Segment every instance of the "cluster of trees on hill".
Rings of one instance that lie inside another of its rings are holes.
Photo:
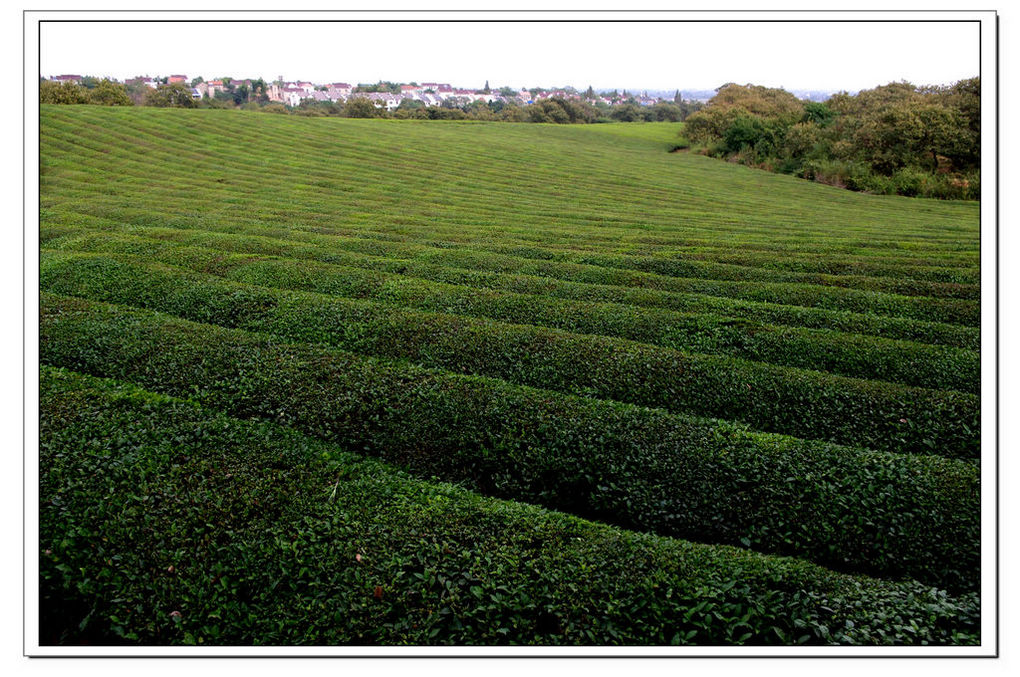
[[[420,101],[406,99],[392,112],[376,106],[372,101],[355,95],[344,103],[306,100],[292,108],[277,103],[258,107],[268,112],[287,113],[309,116],[375,117],[405,119],[480,120],[516,122],[557,123],[567,124],[578,123],[661,121],[680,122],[702,105],[695,101],[682,101],[678,103],[660,102],[649,107],[632,103],[610,106],[601,102],[594,104],[584,100],[561,97],[553,97],[523,106],[499,100],[490,102],[476,101],[462,104],[449,99],[439,106],[428,106]]]
[[[772,171],[792,174],[832,185],[874,193],[976,200],[980,195],[980,78],[972,78],[944,87],[918,87],[906,82],[892,83],[852,95],[840,92],[823,103],[802,101],[784,90],[751,85],[724,84],[704,109],[693,114],[686,121],[684,135],[696,151]]]
[[[40,103],[61,104],[129,105],[133,105],[133,101],[126,92],[124,86],[106,79],[100,80],[91,79],[80,85],[72,81],[57,82],[44,80],[40,82]]]

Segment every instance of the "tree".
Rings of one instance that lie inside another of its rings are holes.
[[[583,123],[594,122],[597,116],[596,110],[588,104],[578,101],[574,101],[558,97],[542,100],[525,108],[531,122],[550,122],[563,124],[568,123]]]
[[[251,96],[255,96],[255,101],[262,104],[269,102],[268,87],[260,76],[259,79],[252,82]]]
[[[682,108],[678,105],[664,102],[660,102],[653,105],[649,108],[649,112],[654,116],[654,120],[659,121],[677,122],[683,120],[683,113]]]
[[[42,81],[40,84],[40,104],[85,104],[89,103],[89,91],[74,82],[68,81],[59,82],[47,81]]]
[[[642,120],[644,116],[639,106],[632,103],[625,103],[612,108],[610,115],[612,119],[623,122],[632,122]]]
[[[517,105],[509,104],[501,110],[499,115],[500,119],[506,122],[529,122],[529,116],[525,109]]]
[[[249,89],[247,84],[242,83],[242,84],[233,89],[231,92],[235,105],[239,105],[248,101],[249,95]]]
[[[933,91],[933,98],[943,105],[958,111],[965,122],[966,129],[963,133],[962,146],[959,157],[953,159],[956,164],[976,168],[980,166],[981,110],[981,85],[979,76],[960,81],[946,88],[939,88]]]
[[[137,79],[126,81],[124,86],[127,94],[132,100],[135,105],[144,105],[145,95],[151,88],[139,80]]]
[[[804,118],[804,104],[792,94],[781,89],[776,89],[753,85],[739,85],[728,83],[716,90],[716,94],[703,109],[689,116],[686,120],[685,132],[692,141],[708,143],[722,139],[729,128],[740,117],[756,117],[769,119],[781,126],[790,127]]]
[[[495,120],[496,118],[492,110],[485,102],[479,100],[472,102],[465,107],[465,111],[472,119],[483,120]]]
[[[723,138],[726,151],[734,153],[749,149],[754,151],[756,157],[767,157],[776,153],[785,135],[785,128],[778,120],[765,118],[757,116],[741,115],[726,129]]]
[[[98,105],[119,106],[130,106],[135,104],[128,95],[124,86],[118,83],[114,83],[108,79],[103,79],[90,91],[90,102]]]
[[[811,122],[820,126],[825,127],[832,123],[837,113],[824,103],[816,102],[808,102],[804,104],[804,114],[803,121],[807,122]]]
[[[167,85],[163,85],[155,89],[151,89],[145,93],[144,105],[156,107],[173,107],[192,108],[196,106],[196,103],[192,97],[190,89],[181,83],[175,83]]]
[[[199,84],[203,83],[204,79],[200,76],[193,78],[191,82],[191,87],[195,87]]]
[[[374,103],[369,99],[362,97],[355,97],[348,100],[345,105],[343,111],[344,116],[350,118],[371,118],[380,116],[380,112]]]
[[[729,83],[719,88],[708,105],[686,119],[685,136],[696,143],[704,143],[707,153],[724,156],[856,190],[936,197],[976,197],[979,178],[978,136],[980,128],[980,80],[963,80],[949,87],[920,88],[902,80],[851,95],[843,91],[822,102],[800,101],[783,90]]]
[[[485,85],[483,89],[483,93],[488,94],[491,92],[488,79],[487,81],[486,79],[485,84]]]
[[[585,93],[585,99],[591,100],[595,98],[595,93],[592,86],[590,84]]]

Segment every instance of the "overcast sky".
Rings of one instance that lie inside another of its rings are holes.
[[[474,88],[483,86],[546,87],[562,86],[670,90],[714,89],[728,81],[794,89],[858,91],[901,79],[918,84],[946,84],[979,74],[979,31],[977,22],[871,22],[551,23],[529,22],[461,23],[372,22],[228,23],[72,23],[48,22],[41,24],[40,75],[77,74],[124,78],[141,75],[227,76],[324,82],[433,81]]]

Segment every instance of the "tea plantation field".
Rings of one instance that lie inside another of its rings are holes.
[[[40,288],[40,641],[45,644],[624,644],[974,644],[980,641],[979,231],[978,204],[859,194],[670,150],[678,124],[554,125],[300,118],[238,111],[44,106],[41,113]]]

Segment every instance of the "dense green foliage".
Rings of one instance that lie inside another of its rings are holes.
[[[978,204],[854,193],[671,150],[680,124],[525,125],[261,115],[229,110],[43,106],[41,121],[41,359],[45,365],[123,381],[119,386],[44,368],[53,396],[43,398],[45,514],[43,633],[55,642],[668,643],[969,643],[975,641],[980,547],[980,288]],[[191,578],[154,577],[189,552],[198,552]],[[593,562],[615,555],[641,561],[633,573]],[[350,563],[355,554],[383,553],[379,571]],[[371,551],[340,547],[362,531]],[[247,502],[280,496],[265,513]],[[812,108],[812,119],[834,125],[825,109]],[[720,614],[703,620],[706,599]]]
[[[144,105],[156,107],[191,108],[197,106],[189,87],[181,83],[163,84],[144,93]]]
[[[939,458],[859,451],[748,432],[740,427],[599,400],[575,398],[489,380],[387,364],[306,344],[281,343],[269,337],[169,319],[137,310],[45,295],[41,330],[42,362],[123,380],[243,416],[268,418],[349,448],[359,448],[414,469],[419,474],[469,483],[475,489],[671,535],[710,541],[740,543],[767,551],[798,554],[835,567],[894,576],[905,575],[947,586],[973,588],[978,565],[977,472],[971,464]],[[260,297],[236,298],[233,314],[272,309]]]
[[[127,93],[124,86],[106,79],[94,82],[92,87],[87,87],[71,81],[58,82],[46,80],[40,81],[40,104],[90,104],[116,106],[132,106],[133,102]]]
[[[520,294],[501,290],[464,292],[460,285],[414,279],[404,274],[371,272],[337,265],[297,264],[283,260],[255,260],[241,256],[217,262],[216,275],[265,286],[304,289],[391,303],[531,325],[555,327],[578,333],[613,336],[693,352],[717,354],[856,377],[878,379],[925,387],[978,392],[979,360],[976,351],[850,335],[841,332],[784,327],[721,314],[709,316],[650,308],[631,308],[627,304],[550,299],[544,294]],[[169,290],[175,288],[173,279],[182,278],[182,272],[133,272],[102,257],[62,257],[55,254],[49,257],[56,269],[42,279],[58,282],[97,285],[124,294],[124,302],[130,303],[129,284],[140,286],[135,294],[160,297],[153,289],[164,279]],[[168,258],[170,264],[200,267],[188,258]],[[88,268],[75,275],[78,265]]]
[[[824,103],[802,102],[786,91],[757,86],[725,84],[703,110],[690,117],[685,136],[704,145],[707,153],[833,185],[876,193],[934,197],[975,199],[980,196],[980,78],[971,78],[946,87],[920,88],[902,81],[853,94],[839,93]]]
[[[133,387],[45,368],[42,375],[41,463],[48,468],[40,488],[40,607],[48,643],[316,644],[855,644],[974,643],[978,635],[978,603],[971,594],[953,598],[925,586],[838,575],[807,563],[623,531],[516,503],[486,499],[452,486],[416,480],[394,469],[273,424],[244,422]]]
[[[831,357],[842,351],[847,362],[862,362],[873,370],[901,362],[918,370],[948,364],[945,375],[933,375],[931,381],[953,383],[956,369],[970,370],[965,386],[977,381],[977,366],[964,358],[972,352],[892,343],[854,352],[824,334],[797,336],[732,319],[672,314],[658,323],[622,307],[560,302],[550,304],[539,296],[506,301],[506,295],[438,295],[408,281],[352,271],[333,275],[315,287],[330,295],[281,293],[263,286],[308,286],[307,279],[281,278],[261,264],[230,269],[230,277],[257,283],[258,287],[221,282],[163,267],[124,264],[106,257],[49,256],[43,260],[41,285],[50,291],[159,310],[202,322],[274,333],[301,341],[322,342],[363,353],[413,359],[419,363],[482,374],[531,385],[747,422],[757,428],[895,451],[969,457],[976,454],[970,430],[978,424],[978,399],[956,393],[910,389],[769,366],[756,362],[690,354],[596,336],[600,333],[638,335],[658,332],[664,335],[658,342],[698,351],[761,359],[764,352],[772,363],[802,359],[836,370],[857,365],[837,365]],[[515,323],[472,321],[451,316],[450,311],[493,317]],[[378,299],[384,303],[339,300],[337,296]],[[636,387],[631,375],[639,364],[644,376]],[[571,332],[543,330],[542,324],[567,329]],[[424,312],[403,310],[390,305],[421,308]],[[796,408],[797,417],[791,420],[790,407]]]

